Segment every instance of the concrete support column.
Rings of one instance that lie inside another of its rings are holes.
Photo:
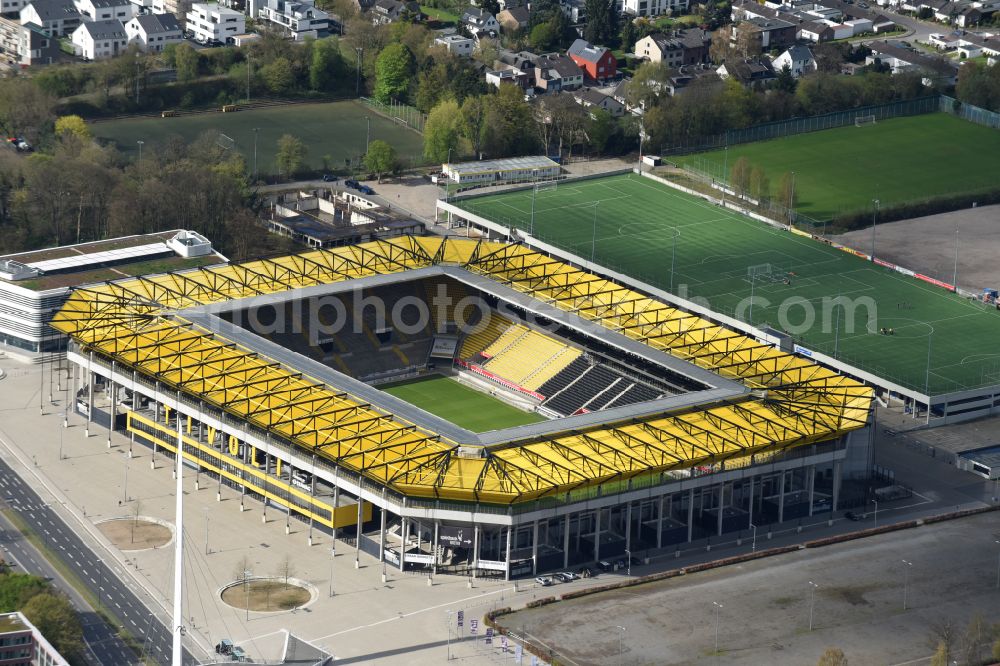
[[[754,523],[755,495],[755,476],[751,476],[750,480],[748,510],[748,523],[753,526]]]
[[[477,524],[474,531],[474,545],[472,575],[472,579],[475,580],[478,567],[480,532],[480,526]]]
[[[90,433],[90,426],[93,421],[93,417],[95,409],[94,402],[94,383],[93,374],[91,370],[93,355],[91,351],[88,356],[88,365],[86,369],[86,376],[88,395],[88,409],[87,420],[85,426],[85,437],[89,437]]]
[[[690,543],[693,539],[693,525],[694,503],[694,489],[690,488],[688,495],[688,516],[687,520],[688,536],[687,541]]]
[[[719,484],[717,514],[717,535],[721,536],[723,532],[723,518],[724,502],[725,484],[723,483]]]
[[[539,521],[536,520],[533,524],[532,547],[532,575],[537,575],[538,542],[539,536]]]
[[[563,541],[564,555],[563,568],[569,568],[569,553],[570,531],[570,514],[566,514],[564,522],[564,528]]]
[[[662,547],[662,532],[663,520],[666,496],[660,496],[657,503],[657,525],[656,548],[659,549]]]
[[[399,556],[399,570],[403,573],[405,566],[405,550],[409,535],[409,520],[405,518],[402,519],[403,527],[401,532],[402,540]]]
[[[115,426],[115,418],[117,399],[117,385],[112,380],[110,383],[110,396],[109,419],[107,438],[107,448],[111,449],[112,443],[112,438],[111,436]],[[112,364],[112,368],[114,368],[114,361]]]
[[[355,563],[355,568],[360,569],[360,561],[359,557],[360,551],[360,542],[362,537],[363,503],[359,493],[357,500],[357,513],[356,536]]]
[[[629,501],[626,508],[625,546],[626,550],[630,551],[631,549],[632,514],[632,510],[633,502]]]
[[[333,556],[335,556],[337,537],[337,527],[338,525],[337,516],[339,505],[339,467],[335,466],[333,502],[333,512],[332,543],[331,547]],[[402,552],[400,563],[402,564]]]
[[[807,482],[808,496],[808,516],[812,517],[813,513],[814,499],[815,471],[815,465],[809,465],[806,469],[808,476]]]
[[[439,520],[434,520],[434,533],[433,542],[431,545],[431,550],[433,559],[432,564],[432,572],[435,576],[437,572],[438,559],[439,537]]]
[[[831,513],[835,512],[840,509],[838,508],[842,470],[842,461],[838,460],[833,462],[832,494],[831,509]]]
[[[379,562],[385,562],[385,541],[387,517],[387,511],[385,508],[385,488],[383,488],[383,508],[381,509],[380,532],[380,543]]]
[[[786,483],[787,471],[782,471],[781,473],[779,485],[779,496],[778,519],[779,524],[784,522],[784,502]]]
[[[511,563],[510,561],[512,534],[512,527],[507,527],[506,536],[506,552],[505,561],[506,565],[505,572],[505,580],[510,581],[510,575]]]
[[[596,509],[595,514],[594,548],[594,560],[599,562],[600,540],[601,509]]]

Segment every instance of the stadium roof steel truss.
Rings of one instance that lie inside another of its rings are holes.
[[[515,503],[634,476],[714,464],[835,438],[867,423],[872,392],[855,381],[571,265],[518,244],[432,237],[406,237],[290,256],[131,279],[76,290],[52,323],[84,347],[159,381],[407,495],[502,504]],[[632,339],[755,389],[748,397],[697,408],[485,447],[479,457],[461,453],[456,443],[285,366],[184,318],[183,309],[435,265],[456,265]]]

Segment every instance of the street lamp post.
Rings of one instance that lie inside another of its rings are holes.
[[[719,650],[719,636],[720,616],[720,612],[723,607],[723,605],[713,600],[713,605],[716,611],[715,641],[714,651],[717,658]]]
[[[627,576],[630,577],[631,573],[630,574],[631,566],[631,552],[628,548],[625,551],[626,556]]]
[[[142,148],[144,144],[144,140],[137,140],[138,150],[138,162],[141,163],[142,157]]]
[[[123,504],[128,502],[127,486],[128,480],[129,463],[130,459],[127,455],[123,453],[124,465],[124,473],[123,496]]]
[[[877,519],[878,505],[878,501],[877,499],[873,499],[874,505],[874,528],[877,528]]]
[[[243,572],[243,576],[245,592],[246,604],[246,620],[249,621],[249,589],[248,585],[250,576],[252,575],[252,571],[245,569]]]
[[[615,626],[619,631],[619,665],[623,664],[623,640],[626,629],[624,626]]]
[[[809,581],[808,583],[810,587],[810,598],[809,602],[810,606],[809,613],[809,631],[813,631],[814,620],[815,591],[818,587],[818,584],[814,583],[813,581]]]
[[[451,618],[454,611],[450,610],[446,610],[447,618],[446,622],[447,626],[447,660],[450,661],[451,659],[450,647],[451,631]]]
[[[877,216],[879,211],[880,201],[879,199],[873,199],[872,233],[871,261],[875,261],[876,243],[876,230]]]
[[[905,566],[904,571],[904,583],[903,606],[903,611],[907,610],[908,592],[908,573],[913,563],[907,560],[903,559],[902,562]]]
[[[756,552],[756,542],[757,530],[757,526],[751,523],[749,527],[753,529],[752,546],[752,552]]]
[[[334,574],[335,552],[335,545],[331,550],[331,572],[330,576],[329,597],[334,597]]]

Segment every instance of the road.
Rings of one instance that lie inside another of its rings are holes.
[[[9,507],[20,515],[44,538],[49,549],[56,552],[66,566],[72,569],[106,610],[116,616],[126,629],[142,644],[146,659],[165,664],[169,663],[172,638],[171,632],[125,583],[114,570],[101,560],[39,495],[13,471],[6,461],[0,460],[0,492]],[[136,656],[117,639],[111,640],[110,629],[103,622],[93,621],[96,616],[86,619],[85,638],[102,664],[117,665],[137,662]],[[49,565],[15,530],[5,544],[22,566],[37,567],[39,574],[59,580],[63,580]],[[198,664],[196,660],[185,647],[183,664]],[[12,527],[5,520],[3,525],[5,532]]]

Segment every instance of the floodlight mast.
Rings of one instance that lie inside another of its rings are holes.
[[[183,459],[183,437],[182,416],[180,408],[180,392],[177,396],[176,425],[177,431],[176,466],[176,484],[175,523],[176,527],[175,538],[175,551],[172,628],[173,630],[171,666],[182,666],[183,649],[182,640],[184,632],[182,603],[183,561],[183,485],[182,481]]]

